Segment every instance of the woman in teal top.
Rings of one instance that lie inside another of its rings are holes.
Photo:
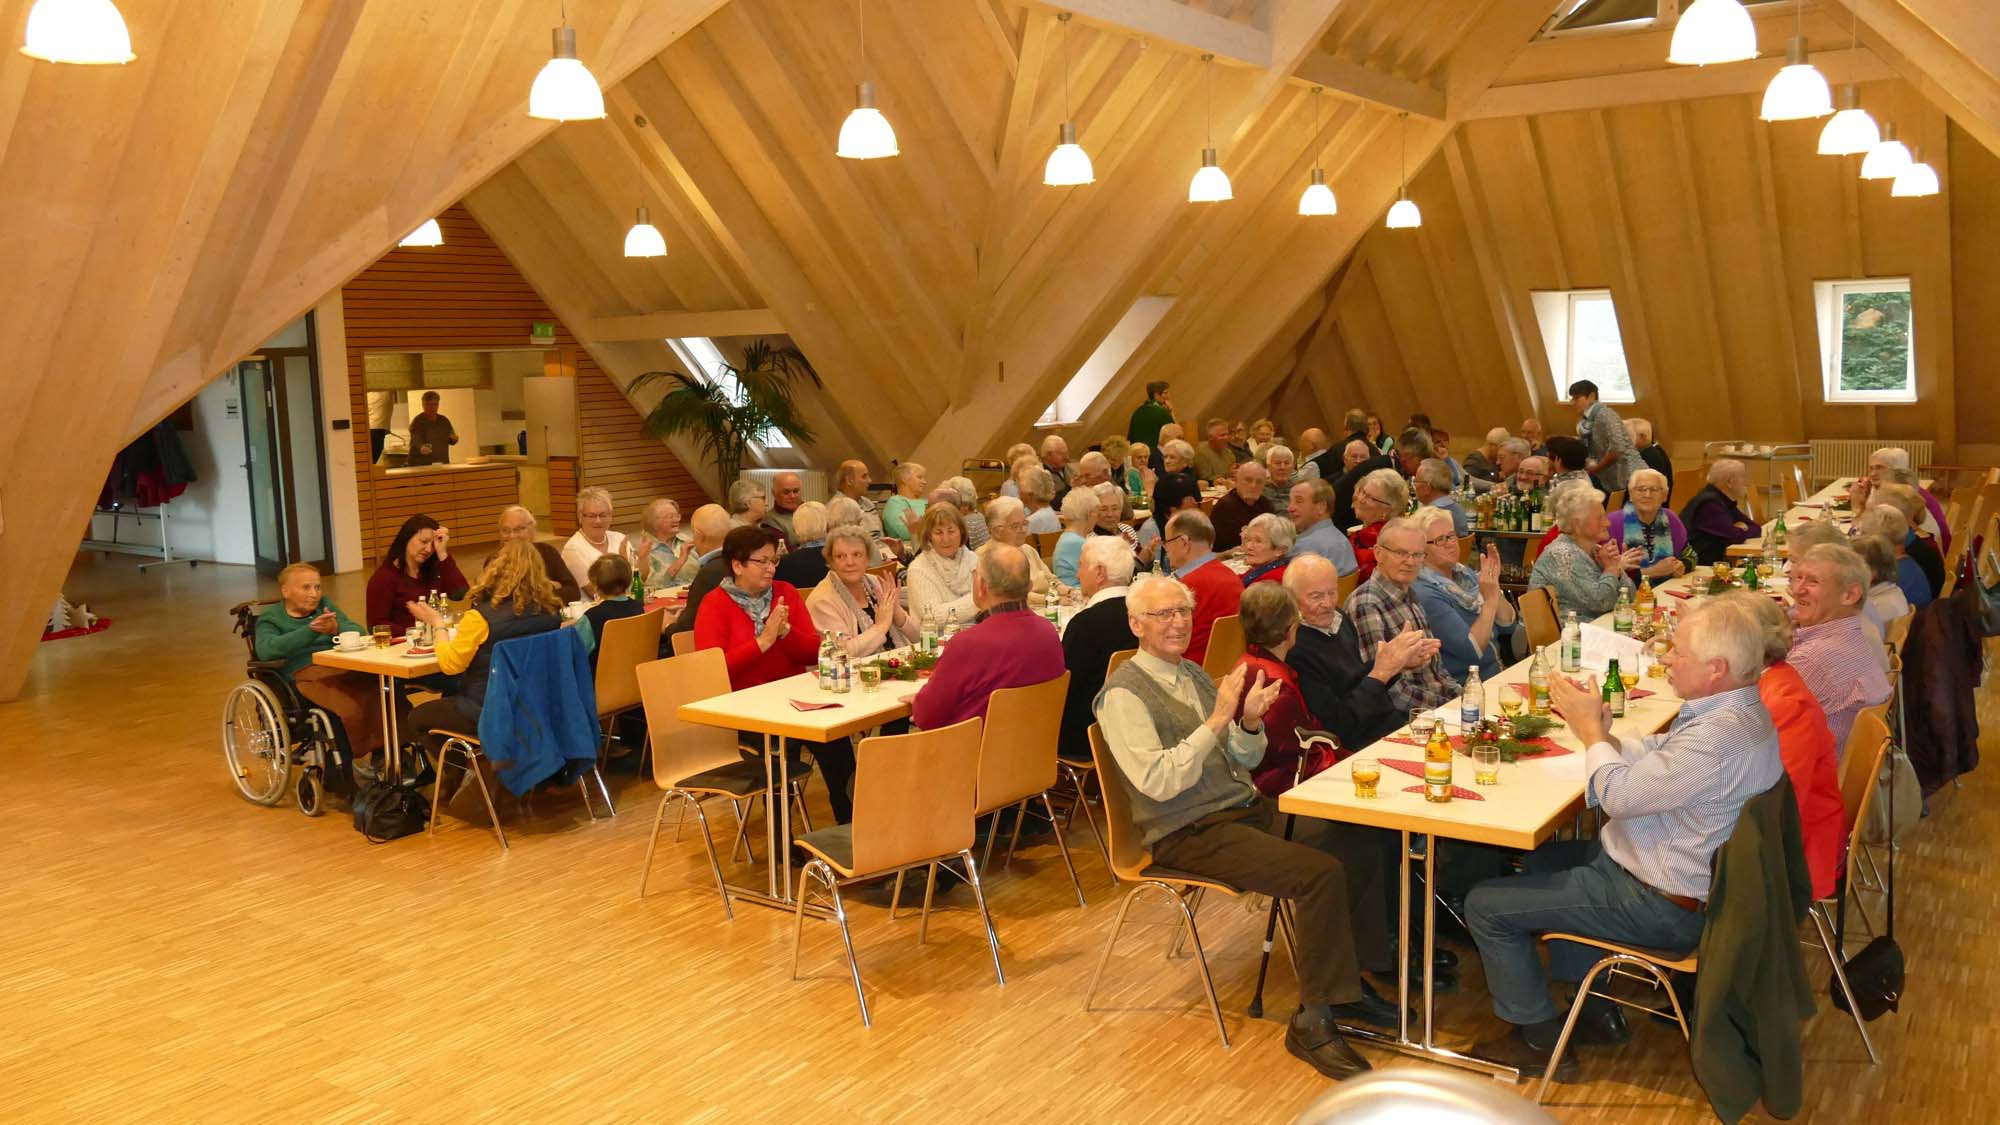
[[[927,508],[927,475],[924,466],[907,460],[896,467],[895,474],[896,494],[885,503],[882,510],[882,521],[885,534],[908,543],[916,539],[911,527],[921,522]]]
[[[1050,567],[1057,580],[1068,586],[1077,586],[1082,546],[1094,532],[1100,506],[1099,499],[1093,489],[1080,487],[1071,490],[1065,497],[1061,506],[1063,529],[1050,559]]]
[[[346,735],[352,755],[370,755],[381,748],[382,738],[379,692],[371,677],[312,664],[313,654],[333,648],[336,635],[349,632],[366,635],[368,631],[323,597],[319,572],[309,564],[293,564],[279,574],[281,601],[265,608],[258,617],[254,633],[254,646],[258,660],[284,661],[283,673],[307,701],[327,711]]]

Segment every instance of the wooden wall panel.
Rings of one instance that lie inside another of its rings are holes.
[[[705,501],[705,495],[681,461],[645,431],[640,415],[566,326],[461,205],[440,216],[443,247],[393,250],[343,288],[353,418],[366,419],[364,364],[368,352],[468,349],[527,349],[532,322],[555,322],[557,343],[546,351],[545,370],[577,378],[581,455],[573,480],[560,490],[551,476],[551,533],[574,531],[573,498],[577,487],[599,486],[611,490],[621,526],[635,526],[643,506],[655,496],[671,496],[687,508]],[[376,557],[409,511],[410,488],[369,465],[366,427],[354,431],[365,557]],[[514,500],[454,492],[457,537],[468,544],[491,541],[498,510]]]

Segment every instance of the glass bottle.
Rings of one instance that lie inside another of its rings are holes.
[[[936,653],[938,646],[938,621],[933,609],[926,608],[921,619],[920,650],[925,653]]]
[[[1626,713],[1627,699],[1627,687],[1622,677],[1618,660],[1614,658],[1609,661],[1608,668],[1602,691],[1603,701],[1609,705],[1611,716],[1615,719],[1624,717]]]
[[[1631,635],[1634,627],[1635,611],[1630,589],[1621,586],[1613,614],[1613,631],[1622,635]]]
[[[1529,710],[1532,715],[1545,717],[1551,714],[1549,658],[1546,645],[1536,651],[1529,670],[1530,702]]]
[[[1469,732],[1475,730],[1483,720],[1483,688],[1479,668],[1476,665],[1469,667],[1464,683],[1464,689],[1460,706],[1461,712],[1460,719],[1462,730]]]
[[[1452,743],[1444,723],[1440,722],[1433,728],[1425,748],[1424,761],[1424,793],[1426,801],[1434,803],[1449,802],[1452,798]]]
[[[1561,671],[1568,673],[1581,672],[1581,626],[1577,613],[1573,610],[1566,613],[1561,638]]]

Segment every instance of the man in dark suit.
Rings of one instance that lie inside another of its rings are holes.
[[[1070,675],[1058,747],[1061,756],[1089,760],[1088,728],[1094,719],[1092,706],[1104,683],[1111,654],[1138,647],[1126,613],[1125,594],[1133,578],[1134,558],[1122,539],[1114,537],[1093,537],[1084,544],[1078,568],[1078,581],[1087,605],[1072,618],[1062,636],[1065,665]]]
[[[1298,675],[1299,688],[1308,711],[1350,751],[1365,747],[1402,727],[1407,714],[1389,697],[1388,683],[1407,669],[1424,665],[1441,643],[1412,629],[1380,646],[1372,665],[1363,660],[1358,635],[1351,621],[1339,612],[1338,573],[1332,563],[1317,555],[1299,555],[1288,565],[1283,583],[1297,600],[1301,617],[1294,645],[1285,659]]]

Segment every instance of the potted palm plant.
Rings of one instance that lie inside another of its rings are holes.
[[[677,371],[644,372],[631,384],[633,393],[657,379],[669,382],[670,388],[645,418],[649,432],[662,439],[686,438],[697,444],[718,472],[721,494],[737,479],[749,446],[777,432],[795,443],[812,442],[815,434],[800,414],[794,392],[801,379],[822,388],[823,382],[804,355],[795,346],[758,339],[745,346],[740,366],[723,361],[721,377],[713,381]]]

